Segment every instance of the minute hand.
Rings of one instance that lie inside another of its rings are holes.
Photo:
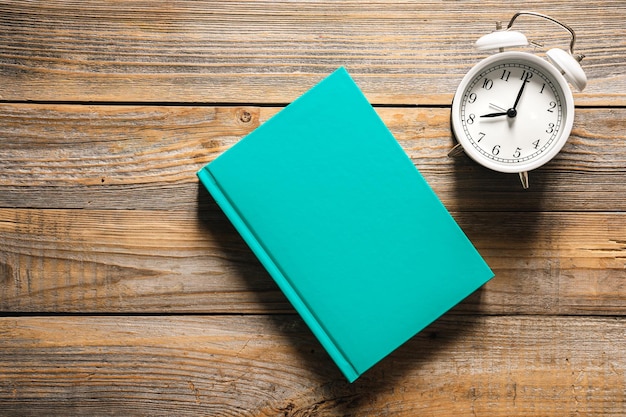
[[[515,111],[519,102],[529,77],[525,77],[523,81],[522,85],[519,91],[514,104],[512,108]]]

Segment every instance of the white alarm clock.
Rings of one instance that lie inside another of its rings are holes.
[[[493,170],[506,173],[518,173],[524,188],[528,188],[528,172],[547,163],[560,151],[570,135],[574,118],[574,100],[568,82],[580,91],[585,88],[587,79],[579,63],[584,55],[574,55],[575,33],[571,28],[548,16],[532,12],[519,12],[512,17],[506,29],[499,29],[480,38],[475,44],[479,50],[499,49],[499,52],[479,62],[463,78],[456,92],[452,103],[451,120],[452,131],[458,143],[448,154],[453,156],[463,151],[475,161],[484,166]],[[531,15],[549,20],[568,30],[572,36],[569,51],[556,48],[546,52],[547,60],[531,53],[516,51],[504,51],[504,48],[525,46],[529,43],[525,35],[520,32],[509,30],[519,15]]]

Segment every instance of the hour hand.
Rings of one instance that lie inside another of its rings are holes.
[[[508,115],[508,112],[506,111],[502,112],[491,113],[483,115],[479,116],[482,118],[489,118],[503,116]]]

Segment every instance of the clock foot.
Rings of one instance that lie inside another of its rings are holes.
[[[465,152],[461,144],[459,143],[456,145],[448,152],[447,156],[450,157],[455,157],[460,155]]]
[[[528,189],[529,187],[529,183],[528,172],[520,172],[519,175],[520,180],[522,184],[523,189]]]

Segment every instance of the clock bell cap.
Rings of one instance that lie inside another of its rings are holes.
[[[485,35],[478,39],[475,44],[477,49],[483,51],[502,48],[524,46],[528,45],[528,41],[525,35],[521,32],[508,30],[500,30]]]
[[[587,83],[587,78],[579,62],[569,53],[562,49],[554,48],[549,50],[546,54],[548,58],[557,69],[562,73],[566,80],[572,84],[578,91],[583,91]]]

